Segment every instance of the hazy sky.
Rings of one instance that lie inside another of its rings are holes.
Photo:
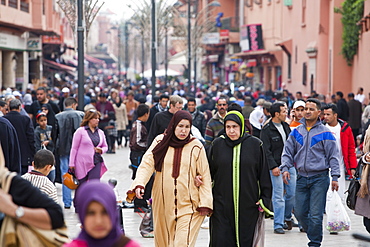
[[[126,19],[130,18],[133,13],[133,12],[127,5],[131,4],[133,6],[135,1],[140,2],[140,1],[144,1],[151,2],[151,0],[99,0],[99,3],[105,2],[102,8],[104,11],[104,9],[108,9],[113,12],[117,14],[117,19],[122,19],[122,18]],[[175,2],[178,0],[164,0],[170,4]],[[160,0],[155,0],[158,1]]]

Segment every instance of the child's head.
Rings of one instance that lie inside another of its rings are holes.
[[[148,105],[144,104],[140,104],[137,109],[137,114],[138,118],[142,118],[141,121],[146,122],[148,119],[150,110]]]
[[[45,128],[47,124],[47,117],[45,113],[43,112],[41,112],[36,115],[36,120],[39,125],[41,128]]]
[[[55,159],[53,153],[50,151],[45,149],[41,149],[35,154],[33,163],[34,169],[39,170],[39,169],[43,169],[45,168],[51,170],[55,163]]]
[[[115,113],[113,112],[109,112],[108,114],[108,118],[111,120],[116,120]]]

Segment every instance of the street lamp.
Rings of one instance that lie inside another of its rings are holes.
[[[79,111],[84,109],[84,37],[83,16],[83,0],[78,0],[77,5],[77,15],[78,13],[77,19],[78,49],[78,104],[79,102],[78,107]]]

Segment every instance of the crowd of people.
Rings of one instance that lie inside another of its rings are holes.
[[[42,198],[46,205],[17,198],[22,191],[9,190],[14,203],[8,202],[11,208],[25,208],[18,215],[0,206],[0,212],[23,219],[30,224],[32,207],[44,209],[38,213],[45,221],[35,225],[44,228],[58,228],[64,225],[63,217],[57,205],[55,182],[62,182],[62,175],[70,172],[76,176],[79,186],[73,199],[71,191],[64,183],[62,189],[63,206],[67,211],[73,208],[79,215],[83,228],[77,239],[66,246],[138,246],[135,242],[125,237],[119,229],[113,189],[98,181],[107,170],[102,153],[115,155],[116,149],[129,148],[133,182],[127,193],[133,200],[135,212],[145,212],[150,209],[147,202],[151,197],[152,219],[150,234],[144,237],[154,237],[155,246],[194,246],[201,226],[209,224],[210,246],[254,246],[261,236],[260,212],[270,216],[274,212],[273,223],[274,233],[282,234],[296,226],[308,236],[310,246],[320,246],[323,239],[322,223],[326,205],[332,191],[338,191],[344,203],[345,180],[352,179],[359,159],[363,157],[364,168],[368,162],[370,107],[361,87],[356,94],[348,92],[346,101],[343,93],[339,91],[328,102],[325,96],[314,92],[307,96],[298,91],[294,96],[287,90],[278,92],[255,90],[241,86],[231,90],[227,85],[206,87],[198,91],[196,95],[186,94],[182,84],[172,88],[160,88],[154,97],[146,87],[140,87],[115,84],[86,87],[85,102],[77,102],[76,89],[68,85],[62,88],[41,87],[21,93],[13,89],[5,89],[0,104],[0,138],[4,159],[3,174],[8,170],[16,172],[50,198]],[[370,230],[370,221],[365,201],[369,194],[367,187],[362,192],[359,206],[355,212],[364,217],[365,228]],[[102,231],[95,232],[93,225],[97,223],[99,217]],[[18,178],[12,182],[20,182],[25,190],[29,185]],[[367,185],[367,179],[363,179],[360,184]],[[41,193],[32,192],[36,197]],[[0,189],[0,199],[4,196]],[[209,223],[204,219],[210,217]]]

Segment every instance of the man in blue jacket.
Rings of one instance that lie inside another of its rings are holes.
[[[340,175],[339,160],[339,153],[335,138],[331,132],[322,124],[318,117],[320,113],[321,103],[316,99],[311,98],[306,101],[304,112],[304,119],[301,120],[302,124],[291,132],[288,139],[285,144],[282,156],[281,164],[280,168],[283,173],[283,179],[286,184],[290,178],[289,168],[296,166],[297,170],[295,214],[305,230],[310,241],[307,246],[321,246],[323,235],[322,223],[326,200],[326,194],[330,183],[329,174],[329,167],[331,170],[332,181],[331,186],[332,190],[338,190],[338,179]]]

